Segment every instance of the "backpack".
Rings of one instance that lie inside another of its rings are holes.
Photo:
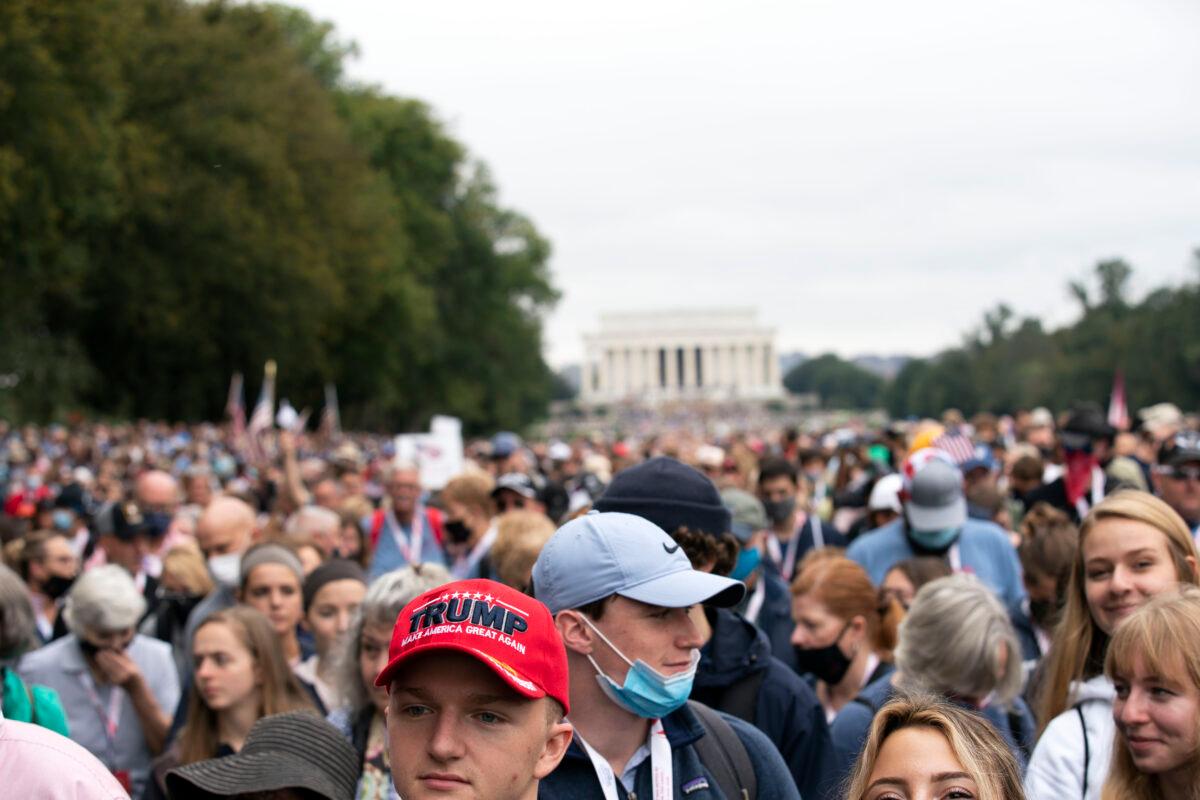
[[[58,693],[52,688],[38,684],[26,685],[13,669],[0,666],[2,677],[2,694],[0,700],[5,718],[37,725],[65,736],[69,735],[67,718]]]
[[[444,543],[443,518],[442,513],[439,509],[427,506],[424,510],[426,522],[433,532],[437,544],[441,547]],[[372,515],[369,535],[370,549],[374,552],[386,518],[386,513],[384,509],[376,509]]]
[[[693,745],[701,761],[713,776],[724,796],[733,800],[757,800],[757,777],[745,746],[727,721],[717,712],[705,705],[695,701],[689,701],[688,706],[703,726],[705,735],[698,740]]]

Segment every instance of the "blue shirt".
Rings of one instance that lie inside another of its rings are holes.
[[[393,515],[385,514],[368,571],[368,582],[372,582],[381,575],[406,566],[410,564],[396,540],[392,520],[399,524],[402,538],[406,541],[412,536],[412,526],[402,525]],[[421,562],[445,564],[445,554],[437,539],[424,507],[420,506],[414,511],[414,519],[420,519],[421,537]],[[360,524],[369,537],[373,526],[374,514],[364,517]]]
[[[967,519],[957,541],[963,570],[974,574],[998,595],[1008,609],[1018,609],[1025,597],[1020,565],[1015,550],[1002,528],[990,522]],[[905,534],[904,519],[900,518],[880,528],[864,533],[848,547],[847,556],[862,566],[874,584],[880,585],[887,572],[899,562],[917,556]]]

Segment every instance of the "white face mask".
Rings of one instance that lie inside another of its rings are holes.
[[[210,556],[207,560],[209,571],[214,581],[227,589],[233,589],[237,587],[240,575],[241,553],[229,553],[224,555]]]

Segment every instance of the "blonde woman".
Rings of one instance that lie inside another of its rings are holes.
[[[918,798],[975,798],[979,800],[1024,800],[1017,764],[1008,747],[991,725],[977,715],[946,702],[923,696],[897,698],[885,705],[874,718],[864,750],[848,783],[845,800],[914,800]]]
[[[556,530],[554,523],[544,514],[536,511],[514,510],[500,515],[497,524],[498,534],[490,556],[498,581],[529,594],[532,568],[542,548]]]
[[[1200,796],[1200,589],[1187,586],[1179,594],[1165,593],[1147,603],[1119,627],[1109,646],[1104,671],[1115,687],[1113,714],[1117,732],[1109,775],[1102,792],[1102,800],[1192,800]]]
[[[1032,800],[1060,800],[1071,797],[1098,800],[1108,768],[1114,733],[1112,714],[1114,687],[1101,670],[1109,642],[1118,624],[1153,597],[1182,583],[1197,584],[1198,552],[1187,527],[1179,515],[1158,498],[1141,491],[1122,491],[1108,497],[1094,508],[1082,523],[1065,604],[1046,666],[1036,715],[1042,728],[1026,774],[1026,789]]]

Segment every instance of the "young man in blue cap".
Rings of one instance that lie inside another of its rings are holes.
[[[741,601],[745,588],[739,581],[694,570],[679,544],[649,520],[623,513],[593,513],[567,523],[548,541],[532,571],[535,596],[549,607],[566,648],[570,681],[570,718],[576,734],[564,760],[541,784],[539,798],[667,799],[691,796],[714,798],[799,798],[799,793],[778,751],[762,733],[749,724],[688,703],[703,638],[688,610],[703,603],[727,607]]]

